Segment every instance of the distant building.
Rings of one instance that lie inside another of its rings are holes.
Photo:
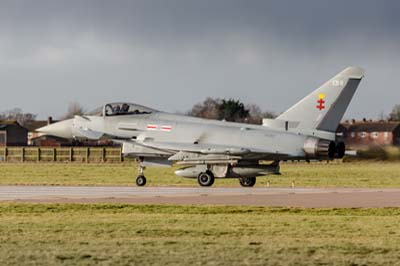
[[[343,140],[346,145],[346,147],[355,149],[356,148],[360,148],[372,146],[387,146],[400,145],[400,122],[388,121],[377,121],[367,120],[363,119],[365,120],[359,121],[352,120],[351,122],[347,121],[340,124],[337,130],[337,135],[338,139]]]
[[[27,145],[27,141],[28,131],[26,128],[21,126],[18,122],[14,121],[0,121],[0,146],[25,146]]]
[[[72,142],[69,140],[53,136],[43,135],[39,135],[39,136],[31,138],[30,140],[30,144],[28,144],[32,146],[45,147],[55,147],[68,146],[72,146]]]

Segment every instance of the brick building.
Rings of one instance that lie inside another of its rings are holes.
[[[18,122],[14,121],[0,121],[0,146],[26,146],[27,142],[28,130],[20,125]]]
[[[341,123],[337,130],[337,134],[338,138],[344,141],[347,148],[359,148],[373,146],[389,146],[393,145],[400,146],[400,122],[390,121],[373,121],[364,119],[363,121],[356,121],[354,120],[350,122]]]

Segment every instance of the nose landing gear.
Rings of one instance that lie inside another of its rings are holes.
[[[145,176],[141,175],[139,175],[136,179],[136,185],[139,186],[145,186],[145,185],[147,181]]]
[[[139,174],[136,179],[136,185],[139,186],[145,186],[147,181],[145,176],[144,175],[144,171],[145,167],[141,165],[139,165]]]

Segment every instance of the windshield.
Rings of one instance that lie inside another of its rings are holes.
[[[106,104],[104,108],[104,112],[106,116],[126,115],[143,114],[149,114],[156,110],[143,106],[135,104],[129,103],[109,103],[111,104]]]

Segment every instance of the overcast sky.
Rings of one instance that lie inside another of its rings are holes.
[[[10,1],[0,1],[0,111],[20,106],[24,111],[36,113],[43,118],[49,115],[60,116],[65,112],[70,102],[77,101],[89,109],[114,101],[131,101],[166,111],[187,111],[194,104],[208,97],[235,98],[247,103],[254,103],[266,110],[282,112],[304,96],[347,66],[358,65],[366,69],[366,75],[345,116],[349,118],[377,117],[382,112],[389,113],[394,104],[400,104],[400,1],[372,0],[298,1],[286,0],[266,1],[203,0],[81,1],[32,1]]]

